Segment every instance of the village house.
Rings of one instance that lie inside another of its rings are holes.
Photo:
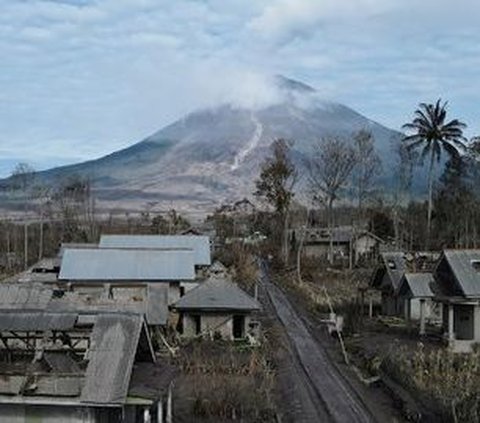
[[[85,320],[78,313],[57,313],[49,311],[26,311],[12,309],[0,311],[0,334],[2,341],[0,347],[0,422],[30,422],[113,423],[119,422],[130,423],[151,422],[153,417],[158,423],[171,422],[172,410],[171,384],[175,373],[170,366],[156,362],[145,321],[141,315],[117,313],[99,314],[92,320]],[[23,306],[39,305],[45,297],[36,298],[32,295],[23,299]],[[22,297],[16,296],[17,304],[21,303]],[[6,304],[7,299],[3,298],[2,303]]]
[[[434,296],[433,290],[435,282],[432,273],[427,272],[423,273],[405,273],[400,282],[397,295],[403,307],[405,320],[408,322],[413,321],[420,321],[420,335],[425,335],[426,331],[426,322],[429,321],[433,322],[441,319],[441,310],[437,303],[433,302]]]
[[[168,288],[168,295],[169,303],[173,303],[186,291],[197,283],[194,262],[194,252],[190,250],[164,250],[98,248],[100,249],[78,249],[66,250],[63,255],[58,281],[69,289],[86,293],[97,293],[104,290],[113,294],[115,291],[153,284],[165,284]]]
[[[374,271],[370,286],[375,289],[381,291],[381,314],[388,316],[399,316],[403,315],[403,301],[397,295],[400,283],[407,269],[405,254],[402,252],[390,252],[379,255],[380,262]]]
[[[418,276],[418,274],[431,273],[438,259],[439,254],[434,252],[424,252],[406,253],[399,251],[393,251],[391,252],[384,252],[379,255],[379,263],[373,273],[370,284],[370,288],[381,291],[381,314],[388,316],[409,317],[415,320],[419,318],[421,299],[425,299],[425,305],[430,304],[425,310],[424,318],[433,319],[439,317],[438,307],[434,306],[432,299],[428,299],[428,288],[425,284],[429,276]],[[406,280],[403,281],[405,274],[409,274]],[[418,293],[419,297],[415,298]]]
[[[480,343],[480,250],[444,250],[434,272],[435,282],[435,300],[443,305],[443,326],[445,337],[454,352],[470,352],[473,345]]]
[[[307,257],[327,259],[330,249],[330,244],[333,243],[333,256],[335,261],[345,261],[351,264],[356,263],[361,259],[371,259],[376,256],[379,250],[379,245],[384,242],[375,235],[365,230],[357,230],[351,226],[334,227],[331,233],[329,228],[308,228],[303,235],[303,230],[299,230],[294,234],[296,243],[303,242],[303,254]]]
[[[179,313],[178,331],[185,337],[195,337],[202,336],[219,337],[229,340],[243,339],[247,337],[256,338],[258,331],[258,323],[254,320],[253,313],[260,310],[261,306],[257,301],[241,289],[234,283],[222,277],[213,277],[187,293],[172,305],[172,309]]]

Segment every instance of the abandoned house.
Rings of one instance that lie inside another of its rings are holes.
[[[346,226],[342,227],[337,227],[333,228],[331,237],[329,228],[308,228],[304,236],[301,230],[295,236],[296,242],[300,242],[303,236],[303,250],[305,256],[316,258],[327,258],[330,250],[330,244],[333,243],[333,255],[335,260],[341,260],[353,263],[357,263],[361,258],[370,259],[376,256],[379,246],[383,241],[375,235],[365,230],[357,230],[351,226]]]
[[[97,249],[80,249],[64,250],[59,277],[59,283],[65,285],[72,290],[87,293],[92,291],[97,292],[106,288],[111,291],[118,289],[133,288],[150,284],[165,283],[168,287],[168,293],[169,303],[173,303],[187,291],[197,285],[194,262],[194,254],[192,250],[163,250],[129,249],[124,248],[118,249],[101,248]]]
[[[380,262],[373,274],[370,286],[375,289],[381,291],[381,314],[389,316],[404,316],[403,301],[397,296],[397,292],[400,286],[400,283],[407,269],[406,258],[404,252],[390,252],[380,254]]]
[[[179,313],[179,318],[177,328],[184,337],[208,336],[213,337],[219,337],[229,340],[242,339],[248,337],[256,338],[258,331],[258,324],[253,317],[253,313],[260,310],[261,306],[256,300],[241,289],[234,283],[224,278],[213,277],[187,293],[171,307]]]
[[[425,335],[425,326],[427,321],[436,321],[441,319],[441,308],[433,301],[434,293],[432,289],[435,282],[432,273],[427,272],[423,273],[405,273],[402,278],[398,290],[398,298],[403,305],[405,321],[410,321],[414,320],[420,322],[420,335]]]
[[[171,421],[172,408],[171,385],[175,372],[169,366],[156,363],[146,325],[141,315],[117,313],[97,315],[93,321],[75,313],[57,313],[41,311],[10,310],[0,310],[0,331],[2,342],[0,346],[0,421],[11,422],[74,422],[137,423],[151,421]]]
[[[480,250],[445,250],[442,254],[434,273],[436,284],[435,300],[443,304],[443,327],[446,339],[455,352],[469,352],[474,344],[480,343]]]

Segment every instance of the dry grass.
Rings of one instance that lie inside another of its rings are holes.
[[[441,408],[441,411],[453,421],[470,422],[478,422],[480,418],[480,351],[476,351],[470,354],[454,354],[447,348],[427,350],[421,342],[413,352],[404,347],[400,347],[387,358],[382,365],[389,373],[394,375],[399,381],[424,398],[431,401]]]
[[[275,374],[267,358],[269,353],[266,346],[252,350],[246,346],[226,342],[212,341],[197,341],[183,349],[177,360],[177,364],[183,372],[183,382],[179,388],[181,396],[188,397],[187,413],[194,417],[195,421],[228,421],[238,419],[247,422],[270,422],[275,421],[275,408],[272,396],[273,387],[275,382]]]

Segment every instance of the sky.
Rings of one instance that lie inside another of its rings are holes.
[[[467,136],[480,135],[480,29],[480,1],[473,0],[197,0],[0,0],[0,176],[8,175],[16,162],[27,162],[39,169],[95,158],[133,144],[195,109],[230,102],[242,106],[258,107],[275,98],[269,82],[272,75],[281,74],[314,86],[323,99],[342,103],[395,130],[408,121],[419,102],[433,102],[439,97],[449,101],[449,115],[468,123]]]

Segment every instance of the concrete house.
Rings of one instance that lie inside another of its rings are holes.
[[[46,311],[2,310],[0,314],[0,333],[2,341],[0,345],[0,421],[15,423],[31,422],[110,423],[143,423],[153,416],[161,423],[171,416],[171,383],[175,373],[169,366],[157,364],[142,315],[115,313],[97,315],[93,321],[85,321],[77,313],[57,313]]]
[[[193,337],[205,335],[212,336],[219,336],[225,339],[232,340],[245,338],[249,336],[255,337],[258,325],[254,320],[252,314],[262,308],[258,302],[232,282],[223,278],[214,277],[188,292],[171,307],[180,314],[179,323],[179,332],[186,337]]]
[[[473,345],[480,343],[480,250],[444,250],[434,272],[436,284],[435,300],[443,304],[443,327],[446,339],[454,351],[461,352],[469,352]]]
[[[58,281],[71,290],[86,293],[96,294],[107,289],[108,294],[123,291],[128,288],[145,287],[152,284],[165,284],[168,288],[168,302],[172,303],[179,299],[186,289],[182,284],[193,284],[196,280],[194,260],[194,251],[185,249],[171,250],[113,248],[79,249],[65,250],[62,259]]]
[[[405,273],[400,282],[398,290],[398,298],[403,303],[404,315],[406,321],[416,320],[420,322],[420,335],[425,335],[425,322],[441,319],[441,313],[434,300],[434,294],[433,290],[435,282],[432,273]]]

